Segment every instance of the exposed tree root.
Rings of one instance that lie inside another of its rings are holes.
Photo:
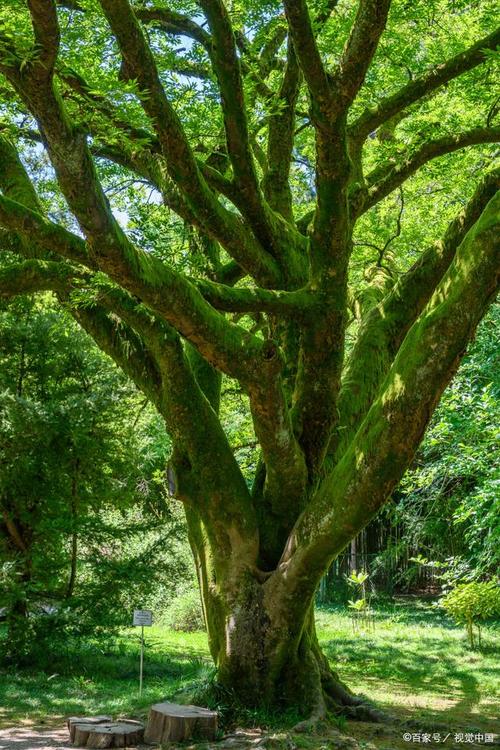
[[[380,710],[370,704],[368,700],[361,696],[354,695],[340,680],[334,673],[329,670],[322,674],[322,685],[325,696],[325,702],[330,712],[336,714],[343,715],[349,718],[358,720],[378,723],[388,721],[389,717]]]
[[[331,669],[328,660],[317,646],[311,653],[311,661],[315,662],[313,670],[319,677],[311,696],[311,709],[308,718],[294,726],[294,732],[308,732],[317,731],[324,722],[328,719],[328,715],[341,716],[360,721],[379,723],[389,721],[389,717],[383,712],[370,704],[367,699],[353,694],[349,689]]]

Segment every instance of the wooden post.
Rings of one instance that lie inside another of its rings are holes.
[[[143,680],[143,674],[144,652],[144,627],[142,624],[141,629],[141,639],[140,662],[140,676],[139,695],[142,696]]]
[[[144,626],[151,626],[153,621],[153,614],[151,610],[134,610],[132,626],[141,626],[141,632],[140,665],[139,695],[142,696],[143,678],[144,647]]]

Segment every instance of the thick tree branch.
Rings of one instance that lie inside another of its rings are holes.
[[[66,293],[76,285],[78,281],[83,282],[88,281],[89,275],[78,271],[72,267],[63,263],[51,261],[46,261],[35,259],[29,259],[19,263],[10,264],[0,268],[0,298],[7,299],[22,294],[49,290],[62,292]]]
[[[76,307],[70,303],[70,294],[75,288],[80,290],[92,282],[92,274],[84,269],[53,258],[59,257],[55,251],[59,241],[65,240],[68,244],[70,257],[89,266],[84,241],[68,232],[54,232],[48,221],[43,222],[40,202],[13,143],[0,135],[0,188],[21,215],[19,207],[32,209],[38,231],[31,235],[33,229],[24,213],[23,226],[28,226],[28,234],[19,236],[20,240],[19,252],[24,256],[28,255],[34,258],[3,269],[0,273],[0,287],[4,296],[46,290],[54,291],[61,303],[67,305],[70,312],[87,331],[96,338],[97,342],[158,406],[161,393],[158,388],[159,376],[157,365],[149,349],[139,341],[137,334],[109,315],[109,295],[113,296],[113,313],[117,314],[118,304],[120,317],[124,320],[126,310],[129,323],[134,312],[134,328],[159,349],[164,336],[161,323],[152,320],[152,316],[138,306],[126,292],[117,288],[112,292],[107,288],[108,310],[93,302],[91,311],[88,307]],[[41,226],[47,230],[41,232]]]
[[[203,279],[195,279],[193,282],[207,301],[216,309],[228,312],[260,312],[279,313],[292,318],[298,318],[302,317],[317,304],[315,296],[306,289],[291,292],[266,290],[259,288],[234,288]]]
[[[203,520],[207,534],[214,549],[218,575],[224,575],[226,580],[237,578],[241,571],[256,564],[258,552],[258,535],[255,513],[246,484],[228,443],[216,413],[199,386],[185,352],[178,342],[177,347],[168,347],[168,366],[163,373],[163,382],[165,398],[161,411],[167,421],[167,427],[175,442],[178,453],[188,456],[188,463],[182,467],[182,471],[175,471],[175,493],[188,507],[192,504]]]
[[[486,206],[500,187],[500,170],[495,170],[485,177],[466,206],[450,224],[442,240],[430,246],[408,272],[401,276],[394,286],[379,304],[369,311],[361,326],[356,342],[351,352],[343,377],[338,407],[340,414],[338,431],[333,436],[330,451],[340,456],[352,438],[373,401],[383,380],[407,333],[429,300],[435,288],[453,260],[457,248],[480,217]]]
[[[34,211],[19,203],[4,196],[0,195],[0,225],[7,229],[17,233],[28,242],[32,241],[48,252],[56,252],[61,256],[90,268],[95,267],[90,257],[84,240],[60,226],[55,224]]]
[[[39,201],[35,190],[25,171],[24,167],[20,159],[16,148],[9,138],[0,130],[0,187],[4,194],[13,200],[26,206],[34,210],[39,210]]]
[[[97,177],[84,137],[73,130],[49,79],[42,87],[39,81],[27,79],[19,73],[11,75],[13,82],[32,108],[37,117],[62,189],[89,242],[89,253],[83,241],[20,205],[6,198],[0,198],[0,215],[3,225],[25,236],[34,235],[40,229],[38,240],[50,251],[59,242],[58,251],[66,257],[101,268],[115,281],[137,296],[168,321],[197,347],[202,343],[207,335],[213,337],[208,347],[202,347],[204,356],[213,364],[234,375],[250,379],[257,377],[263,361],[267,362],[267,352],[259,341],[226,320],[209,305],[195,288],[181,275],[176,273],[132,245],[115,220]],[[167,299],[176,306],[176,314],[170,308]],[[239,337],[238,350],[232,348]],[[233,367],[238,362],[238,373]]]
[[[341,58],[338,70],[333,74],[333,84],[337,100],[337,107],[344,109],[350,105],[364,82],[366,74],[377,48],[379,40],[385,28],[391,0],[360,0],[355,20]]]
[[[427,307],[409,332],[373,405],[347,451],[296,524],[277,572],[265,585],[276,588],[283,598],[283,607],[302,597],[311,598],[322,575],[330,562],[368,522],[387,499],[412,459],[439,398],[453,375],[488,304],[497,292],[500,280],[498,252],[500,193],[496,194],[462,243],[450,267],[435,291]]]
[[[279,518],[285,528],[289,528],[297,516],[304,499],[304,494],[307,483],[308,474],[305,456],[294,432],[293,424],[281,378],[264,379],[259,383],[250,384],[249,389],[250,404],[255,433],[261,449],[266,472],[263,493],[264,499],[269,505],[274,515]]]
[[[473,145],[488,143],[495,143],[500,141],[500,127],[477,127],[471,130],[461,133],[445,136],[425,143],[399,164],[392,163],[383,165],[366,176],[367,190],[365,199],[361,201],[361,212],[366,211],[402,184],[420,168],[430,161],[444,155],[464,148]]]
[[[116,282],[138,297],[194,344],[210,362],[227,373],[246,381],[262,378],[262,369],[268,364],[274,373],[277,362],[272,362],[265,344],[227,320],[206,302],[198,290],[182,275],[127,243],[119,254],[107,256],[99,252],[99,246],[89,255],[84,240],[10,199],[0,196],[0,224],[28,239],[35,237],[39,245],[64,257],[91,267],[102,269]],[[97,251],[99,263],[93,262]]]
[[[263,182],[264,191],[270,206],[288,220],[293,221],[292,196],[289,181],[291,161],[295,136],[295,110],[300,84],[300,70],[292,43],[289,40],[287,62],[281,85],[275,101],[271,101],[271,106],[277,110],[269,115],[268,126],[267,170]]]
[[[235,188],[232,192],[231,198],[251,227],[254,234],[261,244],[278,260],[287,281],[291,278],[296,286],[302,280],[299,268],[301,264],[301,239],[299,235],[294,236],[294,230],[278,220],[268,205],[260,189],[254,164],[245,108],[245,98],[240,64],[236,49],[235,37],[229,16],[222,0],[201,0],[201,5],[209,22],[213,40],[211,59],[219,84],[221,96],[228,155],[232,165]],[[256,75],[251,68],[249,75],[255,79]],[[264,96],[269,99],[271,93],[265,92]],[[295,267],[299,270],[298,277],[295,271]]]
[[[237,55],[234,34],[228,13],[222,0],[200,0],[200,4],[208,20],[211,29],[213,41],[211,52],[211,58],[220,88],[228,155],[231,161],[235,178],[242,194],[252,221],[257,225],[265,223],[262,202],[250,146],[245,105],[245,99],[239,60]]]
[[[127,0],[101,0],[101,4],[120,47],[128,71],[136,78],[142,94],[142,106],[154,124],[171,177],[186,197],[202,228],[221,243],[237,260],[261,281],[276,281],[279,273],[271,257],[247,231],[239,219],[220,204],[201,174],[178,117],[165,95],[151,51]]]
[[[328,114],[332,101],[332,92],[329,80],[317,45],[314,31],[306,0],[284,0],[284,5],[291,36],[297,57],[311,96],[314,115],[321,114],[322,118]]]
[[[418,101],[434,90],[484,62],[486,58],[484,50],[494,50],[500,43],[500,28],[489,35],[447,61],[436,66],[427,73],[413,80],[397,92],[381,101],[373,108],[368,109],[350,126],[350,132],[353,138],[362,142],[371,132],[402,110]]]
[[[58,72],[58,76],[67,83],[96,109],[130,138],[130,148],[118,145],[115,141],[109,142],[103,134],[103,129],[90,126],[90,131],[94,138],[94,143],[90,150],[94,157],[106,160],[122,166],[135,175],[145,180],[162,194],[165,204],[182,218],[195,226],[199,224],[195,215],[173,182],[165,174],[154,157],[160,153],[160,146],[153,134],[146,130],[131,126],[121,118],[116,108],[104,97],[94,93],[88,83],[77,72],[64,70]],[[197,159],[197,164],[207,183],[211,188],[221,193],[236,206],[240,197],[233,182],[224,177],[218,170],[212,167],[208,158],[205,162]],[[20,129],[18,133],[20,137],[32,142],[43,143],[43,138],[39,132],[31,129]],[[137,148],[137,142],[141,142],[141,148]]]
[[[31,70],[31,74],[36,76],[38,80],[48,80],[52,75],[57,57],[60,39],[56,8],[55,3],[51,0],[28,0],[28,5],[32,20],[35,40],[35,49],[37,53],[36,60]]]
[[[218,561],[221,566],[231,566],[236,573],[241,565],[255,565],[257,554],[257,539],[254,514],[247,487],[214,411],[201,392],[176,332],[121,288],[100,282],[88,291],[98,298],[84,305],[73,305],[69,292],[76,282],[87,283],[91,278],[90,274],[73,270],[64,263],[31,260],[0,273],[0,297],[5,289],[5,296],[50,288],[56,291],[60,300],[82,326],[152,401],[165,418],[169,431],[183,448],[198,482],[202,481],[203,491],[200,512],[219,552]],[[11,164],[5,183],[0,179],[2,190],[25,198],[35,209],[39,209],[38,199],[12,145],[0,139],[0,145]],[[61,251],[65,240],[70,246],[86,244],[61,228],[44,235],[47,240],[60,240],[55,249]],[[12,205],[26,210],[26,217],[44,222],[40,215],[0,195],[0,203],[6,213]],[[81,248],[77,248],[78,256],[84,254]],[[30,223],[27,239],[33,228]]]

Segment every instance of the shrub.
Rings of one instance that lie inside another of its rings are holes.
[[[168,608],[166,618],[165,617],[167,626],[176,631],[189,632],[197,631],[205,629],[205,625],[199,593],[197,589],[193,589],[180,595],[174,599]]]
[[[480,634],[479,621],[495,616],[500,614],[500,588],[495,580],[486,582],[474,582],[459,584],[453,589],[440,601],[447,613],[458,623],[465,624],[470,644],[474,648],[474,638],[473,625],[477,624],[479,631],[479,646],[480,644]]]

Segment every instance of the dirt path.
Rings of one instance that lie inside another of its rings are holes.
[[[359,746],[353,739],[343,737],[336,732],[337,737],[332,737],[307,741],[303,744],[297,745],[288,734],[270,734],[262,732],[258,729],[240,729],[215,743],[202,743],[194,745],[184,744],[181,750],[301,750],[305,748],[311,750],[358,750]],[[69,736],[66,728],[42,728],[25,726],[16,728],[0,730],[0,750],[76,750],[69,742]],[[150,746],[142,745],[137,750],[153,750]],[[378,750],[368,742],[364,747],[371,750]],[[173,745],[171,750],[176,750],[182,746]]]
[[[357,738],[347,736],[331,728],[323,734],[299,735],[287,732],[268,733],[258,729],[240,729],[216,742],[194,744],[172,745],[170,750],[411,750],[416,745],[404,739],[404,734],[401,730],[381,725],[361,724],[352,722],[348,728]],[[69,742],[68,732],[65,726],[53,727],[24,726],[0,730],[0,750],[76,750]],[[444,744],[431,742],[427,747],[438,749],[442,747],[448,750],[461,750],[464,744],[456,744],[451,736]],[[469,743],[467,747],[476,748],[500,747],[498,734],[490,744],[483,741]],[[133,750],[159,750],[150,746],[143,745]]]
[[[20,727],[0,730],[0,750],[75,750],[75,747],[71,745],[68,731],[66,727],[49,727],[24,726]],[[136,750],[152,750],[152,747],[143,745]]]
[[[17,728],[0,730],[0,750],[74,750],[69,741],[69,735],[66,728],[48,728],[39,729],[31,727],[19,727]]]

